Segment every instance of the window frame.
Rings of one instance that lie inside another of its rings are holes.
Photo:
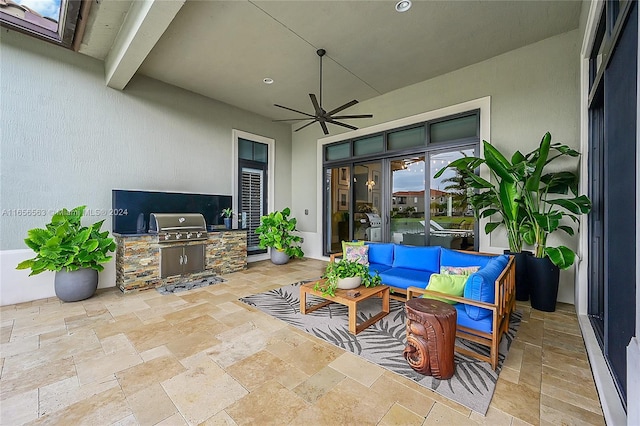
[[[91,4],[89,0],[62,0],[60,16],[58,22],[58,31],[49,30],[34,23],[29,22],[0,10],[0,26],[12,30],[70,49],[77,51],[84,31],[84,26]]]
[[[321,149],[321,169],[324,177],[330,169],[344,166],[352,170],[355,165],[373,161],[379,161],[405,155],[424,155],[425,159],[434,152],[442,152],[464,147],[473,149],[476,156],[481,152],[481,141],[483,137],[481,130],[482,126],[483,114],[489,115],[487,110],[483,112],[483,106],[476,106],[453,113],[438,115],[426,120],[419,120],[413,123],[387,127],[381,131],[366,132],[365,128],[361,134],[319,145]],[[430,126],[433,124],[472,116],[476,116],[476,136],[440,141],[432,143],[430,136]],[[424,128],[424,140],[422,144],[414,146],[395,149],[388,149],[388,134],[416,128]],[[384,151],[363,155],[354,155],[354,145],[356,141],[373,137],[382,135]],[[321,226],[323,238],[322,247],[322,253],[326,256],[331,255],[329,230],[327,226],[327,207],[331,201],[327,199],[327,193],[324,189],[322,193],[321,218]],[[328,147],[348,143],[350,156],[332,160],[328,160],[326,155]],[[479,236],[480,223],[475,221],[474,234]],[[475,249],[480,247],[479,239],[475,239]],[[432,188],[425,187],[425,204],[427,201],[427,191]],[[351,187],[349,194],[352,201],[354,197]],[[393,203],[393,197],[389,197],[389,203]],[[350,212],[354,204],[350,203]],[[398,198],[395,204],[401,203]],[[402,205],[406,205],[407,199]]]

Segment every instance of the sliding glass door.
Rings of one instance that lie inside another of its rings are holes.
[[[428,244],[463,250],[475,248],[475,220],[472,207],[469,202],[469,198],[473,191],[466,185],[461,176],[456,170],[448,169],[437,179],[432,177],[453,161],[466,156],[474,156],[474,149],[470,147],[465,149],[459,149],[448,151],[432,152],[429,156],[430,196],[428,213],[429,219],[429,234]]]
[[[471,111],[466,113],[327,145],[324,149],[324,242],[325,254],[341,251],[341,241],[360,240],[422,246],[435,245],[463,250],[476,248],[475,221],[468,202],[469,192],[464,183],[454,171],[448,171],[438,180],[432,176],[452,161],[463,156],[477,155],[479,143],[479,111]]]
[[[425,196],[425,159],[424,154],[391,159],[389,163],[390,177],[390,190],[387,196],[390,201],[390,209],[389,213],[390,221],[390,228],[387,240],[395,243],[422,246],[427,245],[425,234],[425,213],[426,209]]]
[[[350,194],[351,184],[351,170],[350,166],[347,165],[326,169],[324,181],[325,187],[325,211],[326,222],[325,229],[326,233],[325,238],[326,242],[324,247],[328,247],[330,253],[341,251],[341,241],[347,241],[351,240],[350,231],[350,224],[351,198]]]

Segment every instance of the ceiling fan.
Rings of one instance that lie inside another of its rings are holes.
[[[340,119],[373,118],[373,114],[345,115],[334,115],[358,103],[358,100],[353,100],[328,112],[323,109],[322,104],[322,59],[326,52],[324,49],[318,49],[316,53],[320,58],[320,75],[319,102],[314,94],[309,94],[315,113],[310,114],[294,109],[280,105],[274,104],[277,107],[298,113],[307,117],[303,118],[296,118],[280,120],[274,120],[275,122],[290,121],[299,121],[312,120],[294,131],[298,132],[316,122],[320,124],[325,135],[328,135],[329,133],[326,123],[329,123],[347,128],[353,130],[357,130],[357,127],[336,121]]]

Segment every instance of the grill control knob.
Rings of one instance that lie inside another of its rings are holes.
[[[169,236],[171,235],[167,234],[165,236],[164,234],[164,239],[167,240],[171,237]]]
[[[181,233],[177,233],[176,235],[176,239],[180,239],[182,236],[182,234]]]
[[[192,233],[190,232],[189,231],[186,235],[187,240],[188,239],[192,237]]]
[[[202,236],[202,232],[197,232],[197,238],[200,238]]]

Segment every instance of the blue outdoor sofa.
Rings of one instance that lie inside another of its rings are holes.
[[[367,242],[369,269],[371,274],[378,273],[382,279],[382,283],[391,287],[393,297],[403,301],[418,296],[427,297],[431,296],[453,302],[457,312],[457,336],[489,347],[489,355],[482,354],[456,346],[458,352],[489,362],[494,370],[498,365],[498,346],[503,334],[508,330],[509,318],[515,307],[515,260],[512,256],[453,250],[437,246],[412,246],[389,243],[379,243]],[[471,274],[465,283],[463,297],[455,296],[426,289],[431,275],[440,273],[441,266],[454,267],[480,266],[479,270]],[[343,253],[336,253],[331,256],[332,262]]]

